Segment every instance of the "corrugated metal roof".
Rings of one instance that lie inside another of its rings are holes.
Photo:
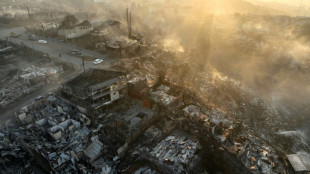
[[[300,158],[297,154],[293,154],[291,155],[286,155],[292,166],[296,172],[301,172],[308,171],[308,170]]]
[[[298,155],[302,161],[304,165],[305,165],[309,172],[310,170],[310,154],[309,153],[307,154],[298,154]]]
[[[96,140],[91,144],[84,150],[84,154],[91,159],[91,161],[98,157],[101,153],[101,151],[103,148],[103,143],[98,140]]]

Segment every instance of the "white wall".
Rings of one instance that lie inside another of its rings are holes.
[[[111,101],[114,101],[120,98],[119,91],[111,91],[110,95],[111,97]]]

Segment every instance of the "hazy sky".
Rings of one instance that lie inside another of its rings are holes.
[[[275,2],[284,3],[292,5],[296,5],[299,6],[301,2],[304,6],[305,5],[310,6],[310,0],[262,0],[260,1],[273,2],[271,1]]]

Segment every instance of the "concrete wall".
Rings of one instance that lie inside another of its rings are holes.
[[[120,98],[120,96],[119,91],[111,91],[110,95],[111,99],[111,101],[114,101]]]
[[[61,29],[58,31],[58,35],[63,38],[67,39],[71,39],[75,38],[80,37],[89,33],[93,30],[93,27],[89,26],[78,26],[80,27],[76,27],[72,29]]]

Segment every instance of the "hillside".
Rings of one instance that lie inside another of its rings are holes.
[[[244,0],[197,0],[196,6],[198,4],[200,5],[198,5],[201,10],[208,11],[212,13],[221,14],[229,14],[238,13],[245,14],[249,13],[253,14],[272,15],[289,15],[291,14],[283,10],[276,9],[271,7],[265,6],[259,4],[255,4],[251,2]]]
[[[308,4],[301,4],[301,7],[300,7],[297,5],[291,5],[283,3],[275,2],[268,2],[257,0],[246,0],[249,2],[256,5],[260,6],[267,7],[281,11],[285,11],[288,14],[294,16],[306,16],[310,14],[308,8],[309,10]]]

